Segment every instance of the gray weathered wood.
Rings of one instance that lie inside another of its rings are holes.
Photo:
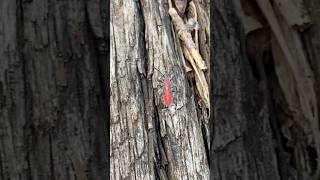
[[[111,101],[111,179],[158,179],[209,179],[209,170],[203,134],[201,128],[202,123],[197,115],[194,88],[189,84],[182,61],[182,57],[179,53],[168,11],[167,1],[160,0],[154,1],[111,1],[111,69],[110,73]],[[172,104],[169,108],[165,108],[161,100],[163,91],[161,82],[166,78],[171,78],[174,99]]]

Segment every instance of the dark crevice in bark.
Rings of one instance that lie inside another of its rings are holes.
[[[155,131],[156,139],[154,141],[156,144],[156,146],[154,146],[156,154],[155,155],[155,162],[157,165],[157,171],[159,174],[160,177],[162,162],[161,146],[163,145],[162,138],[160,132],[160,123],[158,114],[158,110],[159,109],[155,108],[155,120],[154,118],[155,124]],[[155,101],[153,104],[155,105]]]
[[[157,106],[156,107],[155,97],[153,97],[153,104],[155,108],[155,119],[154,117],[155,125],[155,133],[156,137],[155,141],[156,145],[155,148],[155,152],[159,152],[155,156],[157,167],[157,171],[161,179],[162,176],[161,175],[162,171],[166,173],[164,174],[168,180],[169,174],[169,168],[167,163],[171,163],[166,161],[167,159],[165,152],[166,152],[165,150],[164,143],[165,145],[164,139],[165,138],[161,136],[160,127],[161,127],[159,118],[159,114]]]
[[[142,57],[146,58],[145,59],[145,64],[144,62],[145,68],[144,66],[145,72],[149,72],[150,70],[147,68],[149,67],[148,64],[150,61],[150,60],[147,55],[147,49],[146,44],[147,40],[145,39],[146,29],[145,24],[146,22],[144,18],[145,18],[144,11],[142,9],[142,4],[141,0],[138,0],[137,3],[138,8],[141,12],[139,18],[140,16],[142,24],[141,22],[142,28],[141,26],[142,31],[140,32],[139,32],[143,38],[142,42],[144,46],[143,45],[143,49],[142,52],[144,53]],[[153,88],[152,87],[152,82],[152,81],[150,81],[149,80],[147,76],[147,80],[148,86],[149,87]],[[150,86],[148,85],[150,84],[151,85]],[[151,83],[149,83],[149,82],[151,82]],[[152,98],[154,98],[153,96]]]
[[[279,173],[282,180],[287,180],[288,178],[286,170],[287,170],[286,162],[284,154],[284,148],[282,142],[281,133],[279,127],[280,127],[278,123],[277,117],[275,116],[275,112],[274,107],[272,102],[272,98],[270,94],[270,86],[268,82],[268,77],[270,76],[266,74],[265,65],[263,62],[268,62],[272,61],[271,59],[267,60],[263,59],[265,57],[260,57],[262,58],[256,59],[256,60],[258,68],[258,73],[264,87],[262,90],[266,103],[268,106],[270,116],[269,120],[270,122],[270,126],[273,133],[273,135],[276,141],[275,153],[277,158],[278,166],[278,173]]]
[[[23,132],[24,138],[22,139],[24,146],[26,150],[26,155],[25,160],[27,164],[26,171],[27,178],[28,180],[32,180],[32,169],[31,165],[32,163],[30,157],[30,143],[29,139],[31,138],[31,125],[32,99],[30,95],[30,88],[28,82],[29,78],[28,80],[27,63],[24,54],[25,41],[24,32],[25,28],[24,27],[24,17],[23,4],[23,0],[16,0],[17,7],[16,18],[17,43],[19,58],[21,63],[23,83],[24,102],[25,120],[25,124],[23,127]]]
[[[55,172],[54,161],[54,157],[52,143],[52,136],[50,132],[48,136],[49,140],[48,138],[49,142],[49,149],[50,155],[49,153],[50,158],[50,162],[51,178],[53,180],[55,180]]]
[[[310,165],[312,169],[312,173],[314,173],[316,169],[317,165],[318,167],[318,163],[317,159],[318,159],[316,150],[315,148],[311,146],[307,146],[306,149],[307,152],[310,160]]]
[[[141,19],[141,30],[142,31],[138,32],[140,36],[139,40],[141,40],[140,44],[142,45],[143,49],[141,50],[142,54],[141,53],[141,58],[144,58],[145,62],[144,64],[143,62],[144,67],[144,71],[142,75],[145,81],[145,86],[146,84],[147,90],[143,93],[148,93],[148,100],[144,100],[146,106],[148,105],[148,101],[151,102],[153,107],[148,107],[152,109],[154,114],[152,120],[153,120],[152,124],[154,125],[154,129],[152,132],[150,131],[146,131],[149,133],[152,133],[155,136],[150,136],[154,138],[149,140],[153,141],[154,154],[152,154],[156,157],[150,157],[154,159],[153,160],[154,177],[159,180],[163,178],[162,175],[168,176],[167,174],[167,170],[165,166],[165,162],[163,160],[163,156],[167,156],[164,154],[163,147],[164,143],[160,133],[160,127],[159,114],[158,109],[156,105],[152,80],[150,79],[151,77],[149,73],[153,70],[148,68],[153,68],[153,66],[148,66],[153,61],[148,58],[147,53],[148,49],[147,49],[146,45],[147,40],[145,38],[146,30],[145,19],[145,15],[143,10],[143,6],[141,0],[137,1],[137,7],[140,12],[139,16]],[[145,113],[145,128],[148,129],[148,125],[147,118],[146,116],[150,116],[151,115]],[[165,174],[162,174],[163,171],[165,171]]]
[[[1,153],[0,155],[0,173],[1,179],[5,179],[4,176],[4,168],[2,162],[3,162],[2,159]]]
[[[67,175],[68,179],[72,179],[70,178],[72,177],[69,170],[69,167],[65,167],[65,174]]]
[[[153,167],[155,174],[155,178],[156,180],[160,180],[160,171],[159,173],[160,167],[159,168],[160,165],[155,161],[153,161]]]
[[[76,180],[77,180],[77,174],[76,172],[75,174],[76,170],[74,166],[74,164],[71,159],[69,159],[72,171],[73,173],[74,171],[73,176],[73,178]]]
[[[142,96],[143,94],[143,102],[144,114],[143,112],[144,118],[144,127],[148,137],[148,133],[152,133],[150,132],[148,132],[148,111],[150,111],[150,107],[146,107],[148,106],[148,102],[150,99],[148,95],[148,88],[151,86],[148,86],[145,74],[141,74],[139,73],[138,75],[138,79],[140,83],[141,91]],[[139,72],[139,71],[137,66],[137,72]]]
[[[96,69],[94,77],[96,79],[98,79],[96,86],[99,87],[97,91],[92,93],[97,93],[98,110],[99,116],[94,123],[90,123],[93,127],[93,132],[95,133],[94,138],[94,147],[95,147],[92,159],[94,159],[94,162],[97,162],[98,166],[97,173],[101,175],[106,176],[107,168],[106,170],[107,164],[107,142],[109,142],[107,139],[105,130],[107,123],[108,117],[106,111],[108,111],[107,103],[107,87],[106,83],[107,79],[106,74],[107,60],[105,62],[106,54],[110,54],[106,50],[106,43],[107,45],[106,39],[100,39],[95,37],[94,33],[90,24],[88,12],[85,6],[85,19],[87,30],[86,35],[87,33],[87,38],[89,46],[89,51],[90,51],[93,64]]]
[[[137,63],[143,63],[142,64],[144,65],[140,71],[139,66],[138,64],[137,64],[136,68],[139,75],[139,80],[144,98],[143,99],[145,112],[144,113],[144,120],[145,118],[144,124],[145,128],[148,133],[154,133],[152,132],[148,132],[148,126],[147,117],[149,116],[148,111],[150,111],[155,108],[149,107],[147,107],[149,103],[147,102],[152,102],[154,97],[149,95],[149,89],[152,89],[152,81],[147,80],[148,64],[149,60],[147,54],[146,44],[145,37],[145,30],[146,32],[145,26],[145,22],[143,13],[142,8],[141,0],[137,0],[137,9],[140,10],[138,16],[141,20],[141,24],[139,24],[141,29],[141,31],[136,33],[139,33],[138,40],[141,48],[139,52],[141,53]],[[155,122],[152,123],[155,124]]]
[[[100,15],[102,19],[103,34],[105,39],[104,40],[106,48],[101,54],[99,58],[99,64],[98,69],[99,67],[100,82],[100,86],[104,101],[102,102],[104,109],[103,107],[104,111],[105,122],[102,127],[106,128],[102,131],[105,137],[104,140],[105,144],[105,148],[106,160],[107,161],[104,172],[109,176],[110,172],[110,138],[110,108],[106,106],[109,104],[110,100],[109,101],[110,93],[110,83],[109,79],[110,71],[110,36],[110,2],[107,0],[101,0],[100,3]]]
[[[28,180],[32,180],[31,162],[30,157],[30,142],[29,144],[30,140],[29,142],[30,135],[25,132],[25,136],[24,140],[25,138],[24,142],[26,143],[26,154],[27,170],[27,178]]]
[[[102,23],[104,36],[105,37],[107,42],[109,42],[109,32],[110,28],[109,30],[110,14],[110,4],[109,0],[100,0],[100,15],[102,19]],[[108,48],[107,49],[109,52],[109,45],[111,44],[107,44]]]
[[[96,138],[95,147],[97,147],[96,152],[98,152],[97,155],[97,159],[101,160],[100,161],[100,166],[99,168],[104,175],[106,171],[107,173],[107,164],[108,153],[107,148],[108,144],[106,143],[110,142],[107,140],[109,136],[108,136],[106,132],[110,132],[105,129],[107,125],[109,116],[107,112],[109,108],[107,106],[107,98],[103,98],[104,95],[108,95],[105,89],[108,89],[107,88],[106,84],[101,82],[106,78],[103,78],[102,75],[101,70],[102,69],[98,68],[100,79],[100,92],[104,94],[99,95],[98,101],[99,107],[101,107],[99,110],[99,114],[101,114],[101,118],[99,118],[95,124],[95,130],[98,130]]]
[[[145,56],[146,63],[144,68],[145,68],[147,75],[147,80],[149,85],[150,83],[150,87],[152,87],[152,83],[151,78],[152,80],[152,74],[150,72],[154,73],[153,72],[154,69],[151,68],[154,68],[153,63],[153,59],[149,59],[148,56]],[[142,24],[142,31],[139,33],[143,33],[144,39],[144,42],[149,42],[147,41],[149,40],[145,39],[146,38],[146,34],[147,32],[145,22],[146,24],[145,17],[145,11],[143,9],[143,5],[141,1],[143,0],[139,0],[138,2],[137,0],[138,5],[138,9],[142,10],[141,11],[141,16],[140,16]],[[148,44],[144,43],[144,51],[146,55],[147,55],[148,50],[147,45]],[[153,95],[152,98],[155,98]]]
[[[81,68],[79,64],[80,63],[75,63],[71,62],[75,67],[75,79],[77,99],[77,100],[80,116],[83,124],[84,118],[84,95],[85,97],[84,92],[83,86],[84,87],[82,80],[81,74],[80,72]]]
[[[210,160],[209,156],[210,158],[210,153],[208,141],[206,132],[207,132],[205,128],[205,126],[203,122],[200,123],[201,129],[201,131],[203,139],[205,149],[208,165],[210,168]]]

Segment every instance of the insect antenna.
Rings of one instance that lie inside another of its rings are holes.
[[[158,69],[154,67],[154,69],[156,69],[161,75],[161,79],[165,79],[166,76]]]

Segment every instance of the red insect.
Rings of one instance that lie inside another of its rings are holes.
[[[165,79],[163,82],[163,90],[162,101],[165,107],[169,107],[172,103],[173,99],[173,96],[170,88],[171,84],[171,81],[169,79]]]

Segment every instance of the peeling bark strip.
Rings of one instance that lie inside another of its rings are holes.
[[[100,8],[100,1],[96,0],[80,1],[62,1],[40,0],[26,1],[0,0],[0,7],[0,156],[0,180],[21,180],[64,179],[68,180],[77,179],[86,180],[107,177],[106,139],[105,135],[106,105],[103,99],[106,87],[101,87],[102,81],[106,81],[105,77],[100,77],[98,61],[102,67],[108,65],[106,60],[100,61],[101,54],[105,53],[101,46],[106,40],[106,32],[105,25],[100,14],[100,10],[104,10],[108,7]]]
[[[145,0],[137,1],[116,1],[111,1],[111,70],[110,75],[111,81],[110,85],[111,91],[111,150],[110,154],[111,160],[111,179],[209,179],[209,170],[205,144],[207,138],[203,137],[200,118],[197,113],[197,106],[195,102],[194,91],[187,80],[183,63],[183,55],[178,51],[170,18],[168,14],[168,2],[162,0],[150,1]],[[170,78],[173,102],[168,107],[162,103],[163,97],[167,89],[161,83]]]

